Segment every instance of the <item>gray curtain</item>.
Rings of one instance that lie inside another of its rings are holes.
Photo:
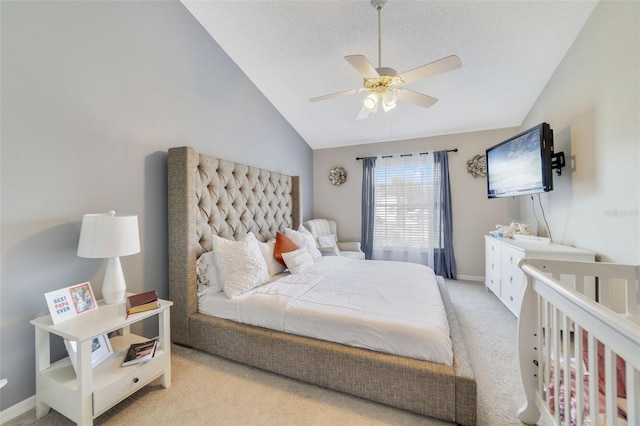
[[[453,238],[452,211],[450,187],[448,159],[447,151],[438,151],[433,153],[436,169],[439,173],[436,174],[436,188],[440,188],[440,210],[438,216],[439,227],[441,234],[440,243],[434,253],[434,270],[436,274],[446,278],[455,279],[457,278],[456,264],[453,249]]]
[[[365,259],[371,259],[373,248],[373,236],[375,212],[375,195],[374,172],[376,157],[362,157],[363,165],[362,185],[361,224],[361,247],[365,255]]]

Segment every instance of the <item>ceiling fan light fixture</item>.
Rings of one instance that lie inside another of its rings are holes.
[[[364,99],[363,104],[365,108],[371,112],[377,112],[378,100],[379,102],[378,95],[375,93],[371,93]]]
[[[396,107],[397,101],[397,92],[394,90],[388,90],[388,91],[384,93],[381,97],[382,98],[382,102],[383,112],[387,112]]]

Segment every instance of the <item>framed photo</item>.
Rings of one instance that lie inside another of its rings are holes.
[[[91,367],[93,368],[108,358],[113,352],[107,333],[100,336],[94,337],[91,342]],[[77,363],[78,353],[77,342],[64,339],[64,341],[71,363],[77,374]]]
[[[44,295],[54,324],[57,324],[77,316],[93,309],[97,308],[97,302],[91,287],[90,282],[83,283],[46,293]]]

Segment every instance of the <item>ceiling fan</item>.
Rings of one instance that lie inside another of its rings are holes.
[[[409,102],[422,107],[427,108],[436,103],[438,99],[406,88],[405,85],[428,77],[460,68],[462,64],[460,60],[456,55],[452,55],[402,73],[398,75],[395,69],[381,66],[381,10],[388,0],[371,0],[371,5],[378,11],[378,68],[374,67],[364,55],[353,55],[344,57],[364,78],[363,87],[308,99],[312,102],[320,101],[346,95],[358,94],[367,91],[372,92],[363,100],[363,106],[355,119],[363,119],[368,117],[370,113],[377,113],[380,105],[385,113],[394,108],[398,100]]]

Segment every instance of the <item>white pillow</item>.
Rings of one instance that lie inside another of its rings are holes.
[[[322,248],[329,248],[333,249],[334,253],[339,256],[339,249],[337,243],[337,238],[335,234],[331,234],[329,235],[319,236],[318,239],[318,245]]]
[[[285,267],[279,262],[275,259],[274,255],[275,243],[275,239],[266,242],[262,242],[258,241],[259,246],[264,257],[268,268],[269,275],[272,276],[276,275],[284,271]]]
[[[285,263],[291,274],[297,274],[303,271],[314,264],[312,257],[306,248],[303,247],[294,251],[286,253],[282,253],[282,256]]]
[[[291,230],[293,229],[285,228],[284,235],[289,238],[293,241],[301,248],[303,247],[307,249],[311,256],[314,262],[321,258],[322,254],[316,246],[315,240],[312,234],[301,225],[299,231]]]
[[[210,252],[201,253],[201,255],[196,262],[198,293],[197,291],[198,296],[205,294],[218,293],[224,290],[220,282],[215,264],[215,257],[214,252]]]
[[[263,284],[268,281],[269,275],[267,265],[256,239],[252,233],[248,233],[242,240],[238,241],[227,240],[217,236],[213,236],[213,251],[215,254],[216,264],[225,295],[230,298],[235,297],[245,292]]]

